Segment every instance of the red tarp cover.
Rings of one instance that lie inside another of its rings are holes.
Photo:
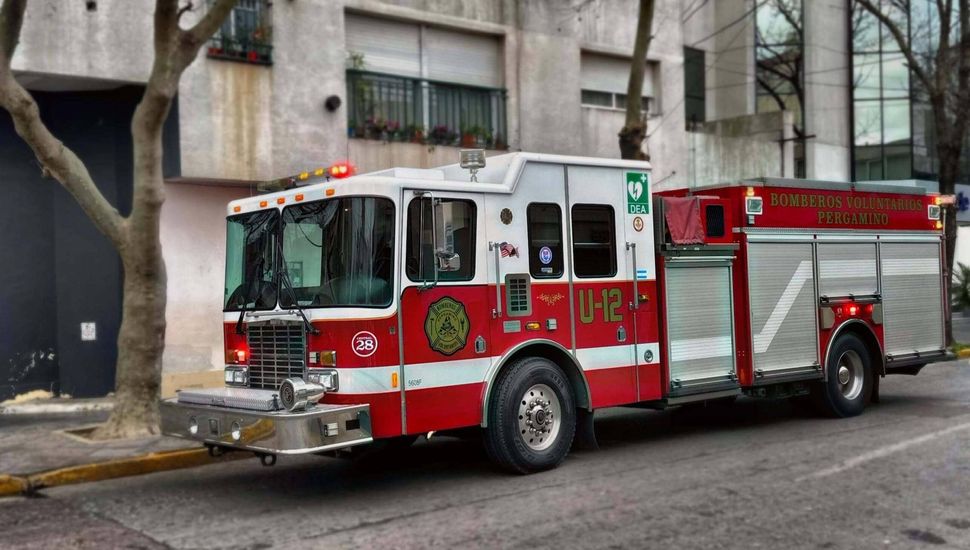
[[[695,244],[704,242],[704,231],[700,214],[699,201],[698,197],[663,197],[664,210],[667,227],[674,244]]]

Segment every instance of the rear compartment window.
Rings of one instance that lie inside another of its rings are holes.
[[[527,217],[529,244],[529,263],[531,275],[535,278],[558,278],[562,276],[563,270],[562,228],[560,207],[556,204],[542,203],[532,203],[527,208]]]
[[[707,237],[718,238],[724,236],[724,209],[723,205],[707,205],[705,208],[705,224]]]
[[[611,277],[616,274],[616,253],[614,211],[612,207],[607,205],[577,204],[572,207],[573,259],[575,275],[580,278]]]

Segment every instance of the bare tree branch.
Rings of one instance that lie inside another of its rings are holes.
[[[180,20],[183,15],[187,12],[192,11],[194,8],[192,1],[187,1],[185,5],[180,8],[177,13],[177,19]]]
[[[871,0],[854,0],[861,6],[882,22],[887,28],[893,36],[896,41],[898,46],[905,57],[911,69],[926,89],[927,93],[931,95],[938,93],[938,89],[935,84],[929,77],[925,69],[914,54],[906,34],[902,32],[898,25]]]
[[[196,50],[216,32],[226,19],[236,4],[238,0],[216,0],[201,19],[191,28],[184,32],[190,43],[195,45]]]
[[[10,113],[17,133],[32,150],[45,172],[53,176],[75,199],[97,228],[117,246],[124,242],[126,224],[125,220],[100,192],[83,162],[67,147],[51,133],[41,120],[38,106],[32,96],[15,79],[11,69],[11,61],[18,42],[22,26],[26,0],[4,0],[0,13],[0,105]]]

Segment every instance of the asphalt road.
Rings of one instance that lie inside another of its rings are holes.
[[[859,417],[843,420],[819,419],[797,403],[748,400],[702,411],[621,409],[597,415],[600,451],[573,453],[558,470],[524,477],[495,472],[476,442],[442,437],[419,443],[386,464],[366,467],[331,458],[281,458],[276,468],[265,468],[250,460],[99,483],[46,490],[41,498],[0,499],[0,547],[348,548],[493,547],[566,548],[970,548],[970,366],[965,360],[927,367],[918,377],[896,376],[883,380],[882,401]]]

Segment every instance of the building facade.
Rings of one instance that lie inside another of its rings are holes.
[[[459,147],[485,147],[491,155],[510,150],[616,157],[637,18],[637,0],[241,0],[229,19],[186,72],[165,135],[167,198],[163,213],[163,242],[169,277],[169,311],[164,373],[165,392],[177,385],[218,383],[223,363],[221,315],[226,202],[255,192],[255,183],[348,159],[362,172],[394,166],[424,167],[455,162]],[[933,179],[927,120],[897,53],[876,24],[859,13],[851,0],[824,2],[795,0],[658,0],[642,98],[656,188],[697,186],[750,176],[799,176],[816,179]],[[0,322],[0,398],[32,389],[51,389],[75,395],[100,395],[110,390],[120,306],[120,267],[115,255],[62,190],[45,181],[5,115],[0,120],[0,162],[10,181],[0,185],[5,230],[0,263],[19,266],[0,277],[3,306]],[[130,202],[130,144],[126,124],[151,67],[152,0],[35,1],[30,4],[14,66],[19,78],[41,101],[42,114],[86,160],[107,195],[124,211]],[[184,15],[185,26],[200,16],[198,8]]]

